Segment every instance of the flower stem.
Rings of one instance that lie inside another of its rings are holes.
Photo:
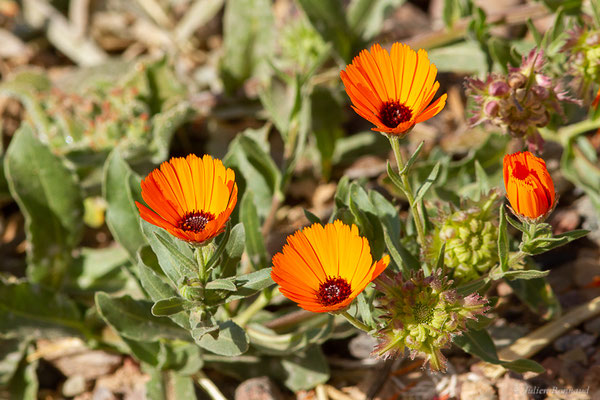
[[[201,369],[196,375],[197,377],[197,381],[200,386],[209,395],[211,399],[216,400],[228,400],[222,393],[219,389]]]
[[[391,136],[389,138],[396,160],[403,187],[401,188],[405,194],[409,203],[412,213],[418,236],[418,240],[421,246],[425,246],[425,235],[421,215],[418,204],[416,204],[410,183],[407,175],[408,171],[401,172],[404,168],[405,163],[400,150],[399,139]]]
[[[243,328],[247,324],[254,315],[260,311],[269,304],[272,293],[270,289],[265,289],[256,299],[253,303],[248,306],[248,307],[233,319],[234,322]]]
[[[349,322],[355,327],[367,333],[369,333],[372,329],[368,326],[360,321],[356,318],[351,315],[346,311],[344,311],[339,314],[343,316],[344,316],[348,322]]]

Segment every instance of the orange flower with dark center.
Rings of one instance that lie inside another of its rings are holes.
[[[421,48],[417,53],[408,46],[400,43],[394,43],[390,54],[378,44],[373,45],[369,51],[363,50],[340,74],[347,93],[353,103],[352,108],[360,115],[377,126],[373,130],[393,135],[403,135],[417,123],[422,122],[436,115],[444,108],[447,95],[445,94],[432,103],[431,102],[439,87],[439,82],[436,81],[437,67],[429,62],[427,52]]]
[[[306,310],[314,312],[327,312],[341,310],[348,306],[359,293],[389,265],[389,256],[383,257],[380,261],[373,263],[368,240],[360,236],[356,225],[349,226],[338,220],[325,226],[316,223],[288,237],[282,251],[273,257],[272,279],[280,285],[280,292]]]
[[[554,184],[547,170],[544,160],[535,156],[528,151],[505,155],[503,162],[503,171],[505,188],[507,193],[507,197],[513,209],[518,215],[534,220],[545,215],[554,208],[556,199]]]
[[[214,237],[223,231],[228,220],[237,202],[237,186],[235,182],[235,174],[233,170],[225,167],[222,162],[206,154],[201,158],[191,154],[184,158],[173,158],[150,173],[141,183],[143,199],[150,208],[136,201],[141,216],[145,221],[162,228],[180,239],[196,244],[202,243]]]

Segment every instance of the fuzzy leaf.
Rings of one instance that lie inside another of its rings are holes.
[[[542,373],[545,371],[543,367],[537,363],[531,360],[522,359],[511,361],[503,361],[498,359],[496,348],[489,334],[484,330],[470,330],[459,336],[455,336],[452,341],[468,353],[474,355],[487,362],[494,364],[501,365],[506,368],[521,373],[528,371]]]
[[[83,324],[80,313],[75,303],[61,293],[54,292],[28,282],[7,283],[0,279],[0,336],[9,337],[42,337],[47,339],[65,336],[77,336],[82,332],[87,332]]]
[[[5,172],[11,193],[25,217],[25,228],[29,244],[27,253],[28,263],[27,274],[33,282],[43,282],[54,287],[59,287],[65,273],[72,261],[72,251],[80,241],[83,227],[83,200],[76,177],[65,165],[63,161],[38,139],[29,125],[23,124],[13,138],[7,151],[4,163]]]
[[[245,353],[248,349],[248,337],[245,331],[239,326],[232,321],[228,320],[219,324],[218,331],[205,334],[196,343],[203,348],[216,354],[227,356],[237,356]]]
[[[111,297],[107,294],[102,292],[98,292],[95,297],[96,305],[100,314],[107,323],[121,335],[132,340],[146,342],[152,342],[165,338],[186,340],[190,338],[187,332],[166,318],[155,317],[151,311],[153,303],[143,300],[135,300],[128,295],[120,297]]]
[[[170,297],[170,298],[158,300],[152,307],[151,310],[152,315],[159,317],[164,316],[170,316],[176,314],[185,310],[185,306],[188,301],[180,297]]]
[[[106,161],[104,167],[104,176],[102,188],[103,195],[107,203],[106,216],[106,223],[113,236],[128,252],[132,260],[135,260],[136,254],[139,247],[147,243],[140,229],[140,221],[139,212],[133,201],[141,197],[141,192],[140,179],[131,169],[122,157],[119,151],[116,149],[111,152]],[[138,182],[134,187],[131,182]]]
[[[268,257],[261,230],[261,226],[254,200],[253,192],[246,192],[241,203],[240,214],[240,218],[244,225],[244,229],[246,238],[246,251],[255,269],[260,269],[266,267],[268,263],[267,259]]]

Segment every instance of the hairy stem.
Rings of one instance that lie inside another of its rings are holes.
[[[415,201],[411,186],[407,175],[408,171],[402,172],[405,163],[400,150],[399,139],[390,135],[389,140],[395,156],[398,168],[398,171],[401,177],[403,187],[401,188],[405,194],[409,203],[412,213],[414,222],[417,230],[419,245],[424,246],[425,244],[425,236],[421,214],[419,206]]]
[[[196,375],[198,383],[203,390],[209,395],[211,399],[216,400],[227,400],[226,398],[219,389],[201,369]]]
[[[252,317],[261,310],[268,305],[272,294],[271,289],[266,289],[260,293],[260,294],[252,304],[251,304],[243,311],[232,320],[241,327],[245,327]]]
[[[356,318],[351,315],[346,311],[344,311],[339,314],[343,316],[344,316],[348,322],[349,322],[355,327],[367,333],[369,333],[372,329],[368,326],[360,321]]]

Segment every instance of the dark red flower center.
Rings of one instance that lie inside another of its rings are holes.
[[[412,111],[406,106],[398,101],[386,101],[383,105],[380,111],[380,118],[384,125],[385,125],[389,128],[396,128],[400,123],[405,122],[410,120],[412,116]]]
[[[317,299],[320,304],[324,306],[332,306],[340,303],[348,298],[352,292],[350,284],[345,279],[338,276],[339,277],[330,277],[324,282],[320,284],[317,295]]]
[[[201,232],[205,227],[208,222],[214,220],[215,216],[210,213],[202,211],[196,211],[187,212],[179,223],[179,228],[185,231],[192,231],[196,233]]]

